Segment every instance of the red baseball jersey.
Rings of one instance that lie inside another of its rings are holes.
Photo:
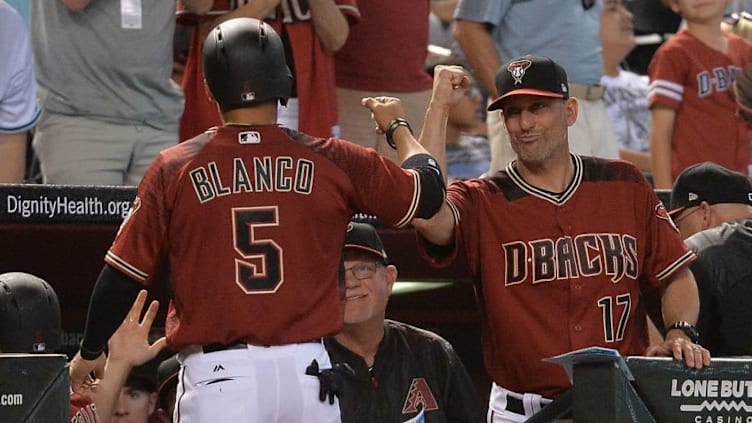
[[[734,34],[727,34],[729,51],[725,54],[708,46],[685,30],[681,30],[657,50],[649,66],[650,85],[648,95],[650,107],[660,106],[674,109],[676,114],[672,137],[672,176],[674,180],[687,166],[704,161],[711,161],[747,175],[750,161],[750,141],[744,120],[736,114],[736,105],[729,95],[733,81],[746,63],[752,62],[752,43]]]
[[[97,414],[95,405],[91,397],[75,393],[70,394],[70,423],[99,423],[100,421],[98,414]]]
[[[330,53],[325,52],[315,32],[310,9],[307,0],[282,0],[273,13],[263,20],[269,24],[282,36],[287,49],[291,50],[294,64],[288,63],[294,75],[298,101],[298,131],[321,137],[333,136],[332,129],[337,123],[338,113],[337,109],[334,58]],[[180,140],[188,139],[211,127],[221,125],[221,119],[216,104],[207,97],[203,80],[202,53],[204,38],[197,26],[193,32],[182,85],[186,99],[184,115],[181,120]],[[211,19],[248,4],[252,0],[216,0],[208,14],[200,19]],[[350,24],[356,23],[360,16],[355,0],[334,0],[338,7]],[[182,22],[191,22],[197,20],[195,16],[182,12],[182,6],[177,13]]]
[[[623,161],[611,161],[574,155],[575,177],[565,191],[556,195],[527,184],[512,164],[492,177],[452,183],[446,196],[456,222],[455,247],[444,254],[421,241],[422,252],[437,265],[447,264],[461,252],[465,255],[477,288],[485,315],[482,340],[487,371],[494,382],[511,391],[536,393],[552,398],[571,386],[563,368],[556,364],[544,363],[541,359],[589,346],[600,346],[618,349],[624,355],[644,354],[648,341],[645,307],[642,295],[646,290],[659,287],[695,257],[685,246],[662,204],[637,168]]]
[[[247,342],[262,345],[277,345],[302,342],[337,333],[343,324],[343,285],[340,279],[341,255],[346,227],[355,212],[377,215],[385,224],[399,227],[408,224],[420,206],[422,183],[416,171],[402,169],[373,151],[342,140],[316,138],[275,126],[224,126],[162,151],[144,176],[131,209],[104,261],[145,285],[153,284],[165,268],[173,295],[174,318],[167,322],[167,342],[175,351],[192,344]]]

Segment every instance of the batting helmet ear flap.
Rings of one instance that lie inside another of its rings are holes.
[[[264,22],[253,18],[235,18],[222,23],[210,31],[205,41],[202,53],[205,79],[213,96],[223,110],[230,110],[275,100],[279,101],[281,105],[286,105],[292,91],[292,74],[286,62],[284,46],[281,39],[271,26]]]
[[[31,274],[18,272],[0,274],[0,351],[4,352],[27,353],[46,353],[55,351],[59,348],[62,340],[61,313],[57,295],[51,286],[43,280]]]

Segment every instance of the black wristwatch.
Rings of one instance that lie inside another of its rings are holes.
[[[695,327],[690,323],[686,321],[677,321],[671,325],[667,328],[667,332],[673,329],[679,329],[683,331],[690,339],[694,343],[699,343],[699,333]]]

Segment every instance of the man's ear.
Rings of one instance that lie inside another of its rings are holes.
[[[398,271],[395,265],[387,265],[385,268],[387,288],[388,294],[391,295],[393,287],[398,275]]]
[[[566,120],[568,126],[571,127],[576,122],[578,114],[579,104],[577,99],[573,97],[569,97],[565,102]]]

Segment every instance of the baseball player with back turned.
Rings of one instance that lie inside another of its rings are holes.
[[[435,264],[444,264],[464,253],[478,287],[484,312],[483,340],[486,368],[493,382],[488,411],[488,422],[522,422],[570,387],[570,382],[561,366],[540,361],[544,358],[595,345],[617,349],[624,355],[661,354],[684,360],[689,367],[699,368],[710,363],[709,353],[690,339],[699,308],[697,288],[687,266],[695,257],[684,244],[655,193],[638,169],[629,163],[574,155],[568,149],[568,128],[577,120],[578,102],[570,97],[565,70],[550,58],[526,56],[508,62],[498,70],[495,80],[499,96],[489,107],[489,111],[500,110],[518,159],[490,177],[452,183],[447,190],[447,201],[432,219],[413,222],[423,238],[423,250]],[[669,328],[665,341],[648,352],[648,329],[643,295],[651,290],[660,291],[664,324]],[[424,144],[441,161],[444,146]]]
[[[438,164],[413,137],[397,98],[363,99],[378,124],[406,159],[401,168],[372,151],[343,140],[314,138],[276,125],[278,102],[286,103],[292,82],[280,37],[268,24],[248,17],[225,21],[209,33],[202,52],[208,88],[221,109],[224,125],[163,151],[146,173],[130,211],[106,256],[105,264],[93,291],[82,345],[71,377],[73,389],[79,389],[95,366],[106,342],[140,287],[154,284],[164,274],[173,295],[174,308],[166,321],[167,345],[178,352],[181,365],[174,418],[175,422],[340,422],[338,403],[318,400],[327,378],[306,373],[314,365],[325,374],[331,365],[321,338],[339,332],[343,324],[343,287],[341,253],[346,228],[354,212],[374,214],[387,224],[398,227],[406,225],[415,217],[430,218],[443,203],[445,188]],[[464,83],[466,73],[447,68],[436,79],[434,97],[426,113],[434,134],[444,125],[454,86]]]

